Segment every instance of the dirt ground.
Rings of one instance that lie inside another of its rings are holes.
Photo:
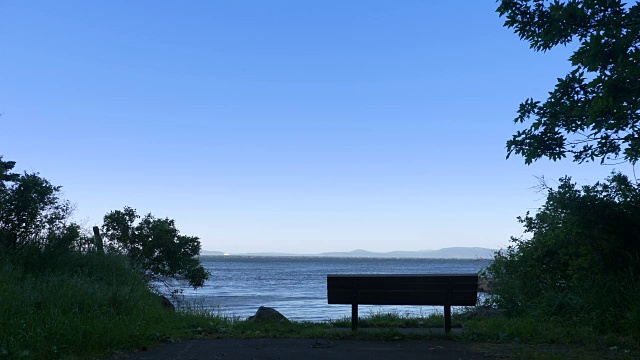
[[[140,360],[155,359],[166,360],[173,359],[180,360],[184,359],[195,360],[215,359],[226,360],[292,360],[296,359],[313,360],[327,359],[336,360],[344,359],[353,360],[361,359],[372,360],[387,360],[440,359],[444,360],[455,359],[498,359],[471,350],[463,343],[452,341],[379,341],[357,340],[324,340],[302,339],[266,339],[225,339],[191,340],[182,341],[172,344],[163,345],[144,351],[118,356],[118,360]]]

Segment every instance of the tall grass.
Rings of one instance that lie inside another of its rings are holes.
[[[623,274],[618,276],[603,276],[596,274],[573,281],[568,285],[558,289],[551,286],[545,287],[539,286],[534,278],[528,282],[523,278],[526,274],[515,273],[508,275],[502,275],[497,283],[498,295],[495,295],[487,301],[508,309],[512,317],[535,318],[542,322],[556,322],[560,321],[576,327],[587,327],[597,334],[615,334],[621,336],[630,336],[640,340],[640,282],[637,276]]]
[[[377,312],[371,312],[359,318],[358,323],[358,328],[444,328],[444,317],[442,313],[436,313],[426,314],[422,316],[413,316],[409,314],[403,314],[391,311],[379,311]],[[351,317],[347,316],[331,322],[333,326],[347,328],[351,327]],[[460,314],[453,314],[453,323],[454,327],[459,327],[460,323],[458,320]]]
[[[138,348],[176,336],[184,336],[185,329],[204,326],[213,327],[223,320],[208,314],[176,313],[164,309],[138,273],[130,268],[127,259],[116,255],[82,254],[67,253],[49,261],[39,269],[26,267],[23,260],[0,255],[0,358],[30,358],[41,359],[75,357],[84,358],[108,353],[112,351]]]

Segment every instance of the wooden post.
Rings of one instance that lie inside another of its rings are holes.
[[[447,276],[446,280],[447,284],[447,287],[446,302],[444,306],[445,328],[445,333],[450,333],[451,329],[451,314],[452,292],[452,278]]]
[[[97,248],[97,252],[100,253],[104,253],[104,248],[103,243],[98,226],[94,226],[93,229],[94,234],[95,244]]]
[[[357,331],[358,323],[358,305],[357,303],[353,303],[352,306],[352,331]]]
[[[358,289],[358,283],[357,279],[353,279],[352,298],[352,331],[357,331],[358,323],[358,299],[357,295]]]
[[[444,308],[445,331],[445,333],[450,333],[451,329],[451,305],[445,305]]]

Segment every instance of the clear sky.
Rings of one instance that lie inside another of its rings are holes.
[[[519,103],[531,96],[542,100],[569,68],[567,48],[537,54],[501,23],[494,1],[101,1],[4,1],[0,5],[0,156],[17,162],[19,170],[37,172],[63,188],[64,196],[76,205],[75,219],[88,227],[99,224],[108,211],[130,206],[141,212],[175,219],[182,234],[200,236],[204,249],[234,253],[260,251],[312,253],[362,248],[373,251],[437,249],[452,246],[500,247],[508,244],[509,236],[522,234],[515,217],[536,209],[544,199],[534,189],[539,175],[553,180],[567,173],[583,184],[604,178],[613,168],[543,160],[527,167],[519,156],[506,160],[505,142],[519,127],[512,123]]]

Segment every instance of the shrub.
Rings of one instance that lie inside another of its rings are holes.
[[[526,314],[545,317],[556,317],[587,322],[600,328],[618,325],[625,322],[629,324],[640,315],[640,307],[634,297],[640,293],[640,187],[621,174],[612,174],[606,181],[579,188],[568,176],[560,179],[557,189],[546,187],[547,195],[546,202],[534,216],[528,214],[523,218],[518,218],[531,238],[512,238],[512,245],[497,253],[493,263],[486,271],[495,279],[496,296],[493,301],[513,314]]]

